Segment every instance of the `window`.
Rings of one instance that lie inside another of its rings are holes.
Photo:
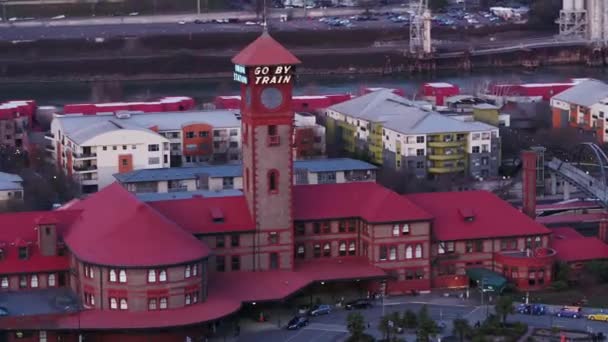
[[[207,131],[199,131],[199,137],[207,137],[209,136],[209,132]]]
[[[268,191],[271,193],[277,193],[278,191],[278,171],[274,170],[270,170],[268,174]]]
[[[36,275],[32,275],[30,279],[30,287],[33,288],[37,288],[38,286],[38,276]]]
[[[216,261],[216,270],[219,272],[224,272],[225,270],[225,257],[223,256],[217,256],[215,257]]]
[[[346,222],[342,220],[340,221],[339,222],[339,232],[345,232],[346,230]]]
[[[135,150],[136,149],[136,145],[132,145],[132,149]]]
[[[197,276],[198,274],[199,265],[197,264],[193,264],[192,267],[192,276]]]
[[[325,233],[331,233],[331,227],[330,222],[326,221],[327,222],[322,222],[322,232]]]
[[[416,164],[416,168],[419,169],[424,169],[424,161],[417,161]]]
[[[28,258],[28,251],[27,247],[19,247],[18,252],[19,253],[18,256],[20,260],[27,260]]]
[[[472,253],[474,249],[473,248],[473,241],[466,241],[465,246],[465,252],[468,253]]]
[[[112,146],[112,148],[115,152],[117,150],[117,146]]]
[[[112,269],[110,269],[109,274],[109,281],[112,282],[116,282],[117,280],[117,275],[116,270]]]
[[[151,152],[159,151],[159,145],[157,144],[149,144],[148,147],[148,151]]]
[[[482,153],[488,153],[489,151],[489,145],[487,144],[483,144],[482,147]]]
[[[421,244],[417,244],[415,248],[415,258],[420,258],[424,257],[422,255],[422,246]]]
[[[501,242],[501,250],[513,250],[517,249],[517,240],[515,239],[502,239]]]
[[[240,256],[232,256],[231,259],[231,269],[232,271],[236,271],[240,270]]]
[[[194,132],[186,132],[186,138],[190,138],[188,139],[194,138],[195,134]]]
[[[323,256],[326,257],[330,257],[331,255],[331,245],[328,241],[327,243],[324,243],[323,248]]]
[[[295,231],[296,235],[305,235],[305,224],[303,223],[295,223]]]
[[[385,246],[380,246],[379,255],[379,259],[380,261],[384,261],[387,260],[387,247]]]
[[[277,134],[277,126],[275,125],[269,125],[268,128],[268,136],[276,136]]]
[[[154,270],[148,270],[148,277],[147,281],[150,283],[152,283],[156,282],[156,271]]]
[[[278,253],[274,252],[270,253],[270,269],[278,269],[279,267],[279,257]]]
[[[27,286],[27,276],[23,275],[20,275],[19,278],[19,288],[26,288]]]
[[[321,254],[321,245],[318,243],[317,243],[313,245],[313,254],[314,258],[320,258]]]
[[[535,247],[542,247],[542,240],[540,236],[536,236],[538,237],[535,237]]]
[[[122,149],[125,150],[127,149],[127,146],[126,145],[122,145]]]
[[[161,297],[159,303],[160,303],[159,307],[162,311],[162,309],[167,309],[168,305],[168,299],[165,297]]]
[[[413,250],[412,246],[407,246],[405,250],[405,258],[408,259],[412,259],[413,257]]]
[[[339,255],[341,256],[345,256],[346,254],[346,242],[342,241],[339,244]]]
[[[110,298],[110,309],[118,309],[118,305],[117,298],[111,297]]]
[[[47,283],[49,287],[55,287],[56,285],[56,278],[55,274],[49,274],[47,278]]]
[[[126,158],[121,158],[121,162],[122,166],[127,166],[129,163],[128,159]]]
[[[190,278],[191,276],[191,267],[190,265],[186,265],[185,270],[185,278]]]
[[[423,136],[417,136],[416,139],[416,143],[424,143],[425,141],[425,137]]]
[[[163,269],[159,271],[159,282],[166,282],[167,280],[167,271]]]
[[[6,276],[2,276],[0,280],[0,287],[5,289],[9,287],[9,278]]]
[[[356,221],[354,220],[349,220],[348,223],[348,231],[351,232],[355,232],[356,230]]]
[[[313,233],[315,234],[319,234],[321,230],[321,223],[319,222],[314,222],[313,225]]]
[[[417,149],[416,151],[416,155],[418,156],[422,156],[426,155],[424,153],[424,149]]]
[[[155,298],[152,298],[148,299],[148,310],[157,310],[157,299]]]
[[[402,229],[401,228],[402,235],[408,235],[410,232],[410,228],[409,224],[403,224]]]
[[[480,147],[478,146],[473,146],[472,149],[472,153],[480,153]]]
[[[231,247],[238,247],[240,243],[240,236],[237,234],[232,234],[231,237]]]
[[[126,283],[127,281],[127,275],[125,270],[120,270],[119,273],[119,282],[122,283]]]
[[[151,165],[159,164],[160,162],[160,158],[158,157],[150,157],[148,160],[148,164]]]
[[[272,244],[278,244],[279,240],[279,236],[277,232],[270,232],[269,235],[269,243]]]
[[[474,251],[477,252],[483,252],[483,241],[481,240],[475,240],[474,243]]]
[[[400,226],[399,224],[395,224],[393,227],[393,236],[399,236],[400,232]]]
[[[120,309],[123,310],[127,310],[128,308],[127,300],[125,298],[121,298],[120,301]]]
[[[185,305],[190,305],[191,303],[191,295],[188,293],[186,293],[185,296]]]
[[[391,246],[389,250],[389,260],[396,260],[397,258],[397,248],[395,246]]]
[[[103,146],[102,149],[104,151],[108,150],[107,149],[107,146]]]
[[[355,241],[352,241],[349,243],[348,254],[352,256],[356,255],[356,245]]]
[[[300,259],[304,259],[305,257],[305,246],[300,244],[296,246],[296,258]],[[319,248],[320,250],[320,245]]]
[[[216,248],[224,248],[225,244],[225,238],[222,234],[222,236],[216,236]]]
[[[231,136],[237,136],[238,134],[238,130],[236,129],[230,129],[229,134]]]
[[[47,339],[47,332],[45,331],[39,331],[39,342],[45,342],[49,341]]]

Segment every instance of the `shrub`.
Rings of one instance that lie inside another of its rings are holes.
[[[563,291],[568,289],[568,287],[569,287],[567,282],[562,280],[558,280],[553,282],[550,287],[552,290],[559,291]]]

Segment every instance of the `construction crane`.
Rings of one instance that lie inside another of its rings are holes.
[[[409,42],[410,46],[410,53],[420,56],[432,53],[431,52],[431,14],[428,8],[428,0],[419,0],[419,2],[414,5],[414,11],[410,21],[410,38]]]

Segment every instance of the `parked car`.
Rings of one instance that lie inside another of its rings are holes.
[[[581,307],[570,306],[566,306],[559,310],[556,314],[557,317],[575,318],[579,318],[582,317],[581,311]]]
[[[287,325],[287,329],[290,330],[296,330],[305,326],[309,324],[309,319],[305,316],[296,316],[289,321]]]
[[[321,305],[317,305],[313,306],[311,310],[309,311],[309,315],[314,316],[324,315],[327,314],[331,313],[332,310],[330,305],[322,304]]]
[[[521,304],[516,308],[516,312],[520,314],[533,315],[543,315],[547,313],[547,309],[546,306],[539,304]]]
[[[591,314],[587,316],[587,319],[597,321],[603,321],[608,322],[608,313],[598,313],[594,314]]]
[[[346,310],[359,309],[364,309],[369,308],[372,306],[372,302],[368,299],[363,298],[365,299],[359,299],[349,302],[345,304],[345,308]]]

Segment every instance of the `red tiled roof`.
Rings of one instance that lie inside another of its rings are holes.
[[[285,65],[295,65],[301,63],[299,59],[274,39],[266,32],[265,32],[231,59],[233,63],[245,66],[262,66]]]
[[[0,262],[0,274],[6,274],[34,273],[47,272],[64,271],[69,269],[69,259],[64,256],[43,256],[35,252],[29,256],[27,260],[21,260],[15,257],[6,259]]]
[[[410,200],[433,214],[435,218],[433,228],[433,232],[436,239],[448,241],[453,240],[476,239],[482,238],[549,234],[550,232],[547,228],[528,217],[492,193],[485,191],[468,191],[464,192],[445,192],[414,194],[405,196]],[[472,220],[465,220],[462,216],[462,211],[473,212],[474,216]]]
[[[432,219],[431,215],[408,199],[393,192],[373,182],[355,182],[351,183],[313,185],[299,185],[293,187],[294,205],[294,220],[314,220],[336,218],[361,217],[369,222],[423,221]]]
[[[184,229],[193,234],[206,234],[226,232],[251,231],[255,230],[255,225],[251,216],[244,196],[232,196],[228,197],[203,198],[197,197],[188,199],[161,201],[150,202],[149,205],[168,218],[172,220]],[[213,218],[214,212],[217,216],[220,211],[223,218],[223,222],[214,222]]]
[[[193,261],[207,257],[210,249],[193,236],[149,206],[138,199],[116,182],[82,201],[73,205],[72,208],[82,209],[81,218],[74,223],[64,239],[71,251],[81,260],[95,264],[126,267],[171,265]]]
[[[259,302],[286,298],[314,281],[321,281],[377,278],[386,276],[383,270],[372,265],[364,258],[346,258],[342,261],[336,260],[314,260],[297,265],[295,271],[236,272],[212,273],[209,278],[208,299],[201,303],[177,309],[139,312],[88,310],[80,314],[64,315],[52,315],[5,317],[0,318],[0,328],[11,330],[30,329],[34,328],[50,330],[59,329],[128,329],[173,327],[189,325],[222,318],[238,310],[243,302]]]
[[[561,224],[574,223],[593,222],[597,222],[607,217],[605,213],[590,213],[588,214],[575,214],[555,215],[545,216],[536,218],[536,221],[542,224],[548,225],[549,224]]]
[[[556,227],[554,228],[550,228],[552,233],[553,240],[573,239],[574,238],[581,238],[585,237],[573,228],[569,227]]]
[[[558,260],[567,262],[580,261],[587,261],[599,259],[608,259],[608,245],[595,237],[584,237],[580,238],[552,239],[552,248],[556,250]]]

